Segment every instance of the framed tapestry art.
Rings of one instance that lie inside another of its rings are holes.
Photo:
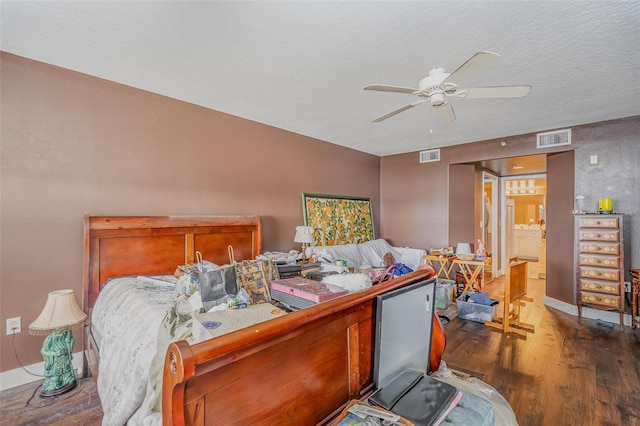
[[[370,198],[331,195],[303,193],[302,198],[304,222],[305,226],[310,226],[315,230],[314,235],[315,245],[330,245],[366,242],[375,239],[373,215]]]

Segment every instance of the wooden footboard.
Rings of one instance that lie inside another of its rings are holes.
[[[232,425],[279,424],[311,425],[326,423],[338,414],[349,400],[362,397],[371,391],[374,353],[375,321],[375,301],[377,295],[433,276],[432,270],[421,270],[395,279],[362,292],[342,297],[191,346],[183,340],[169,345],[165,361],[163,384],[163,424],[168,425],[193,425],[216,424]]]

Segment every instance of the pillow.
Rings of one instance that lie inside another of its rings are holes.
[[[175,285],[175,288],[179,295],[184,295],[189,296],[196,292],[198,288],[199,279],[197,273],[183,273],[178,279]]]

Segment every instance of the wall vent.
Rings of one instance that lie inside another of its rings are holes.
[[[421,151],[420,154],[420,163],[423,163],[440,161],[440,149],[431,149],[433,150]]]
[[[565,129],[556,131],[541,133],[537,134],[537,149],[556,146],[569,145],[571,144],[571,129]]]

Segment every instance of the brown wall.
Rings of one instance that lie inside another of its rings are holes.
[[[472,165],[465,165],[454,164],[449,167],[449,187],[457,189],[449,193],[449,223],[448,221],[449,233],[448,242],[443,246],[450,246],[456,248],[457,243],[464,242],[470,243],[473,250],[476,219],[476,215],[474,203],[469,203],[469,200],[475,200],[476,178],[476,167]],[[439,247],[439,245],[426,247],[426,248]]]
[[[382,228],[384,235],[391,236],[394,244],[425,248],[446,246],[462,239],[472,242],[475,235],[469,226],[469,213],[460,213],[459,209],[473,209],[476,202],[475,196],[469,196],[470,187],[478,183],[467,180],[466,186],[459,188],[460,180],[455,176],[449,176],[450,165],[536,154],[553,154],[552,168],[548,170],[547,231],[547,294],[567,303],[574,303],[573,268],[573,217],[571,213],[574,195],[584,195],[587,209],[596,211],[598,197],[613,197],[615,211],[624,214],[625,264],[628,279],[628,268],[640,266],[640,172],[640,116],[624,119],[572,127],[572,145],[540,150],[536,149],[536,134],[529,134],[441,148],[441,161],[420,164],[418,152],[381,157],[381,194]],[[599,155],[599,165],[589,165],[589,155]],[[456,211],[449,211],[450,204],[455,204]],[[559,155],[565,151],[570,151],[568,155]]]
[[[376,228],[379,232],[379,158],[374,156],[103,80],[7,54],[1,52],[1,207],[0,304],[2,319],[0,372],[18,367],[9,336],[5,336],[4,323],[7,317],[21,316],[23,332],[15,337],[16,350],[24,365],[42,361],[39,351],[44,338],[28,335],[28,326],[38,315],[49,291],[65,288],[75,289],[77,301],[82,301],[82,217],[85,212],[94,215],[178,215],[257,214],[262,217],[264,237],[263,251],[300,248],[293,241],[295,226],[302,224],[301,192],[307,192],[371,197]],[[77,333],[75,351],[80,349]]]
[[[570,303],[575,303],[573,251],[574,253],[574,232],[572,211],[574,207],[574,189],[575,185],[574,176],[574,151],[568,151],[547,156],[547,219],[546,223],[547,237],[547,254],[546,271],[548,279],[546,289],[547,296]]]

